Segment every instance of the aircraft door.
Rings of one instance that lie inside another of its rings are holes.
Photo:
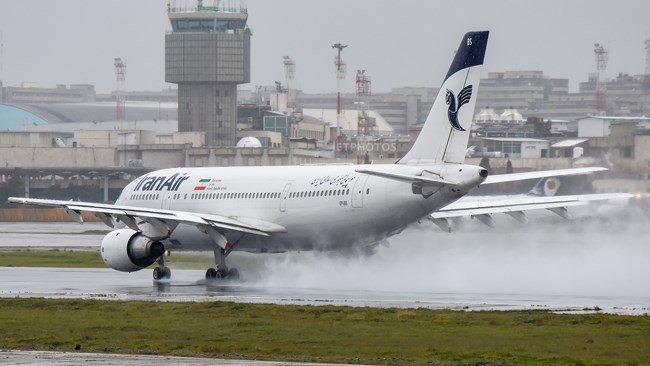
[[[291,188],[291,183],[287,183],[284,188],[280,198],[281,199],[280,204],[280,211],[282,212],[286,212],[286,202],[289,194],[290,186]]]
[[[171,205],[172,197],[173,193],[169,191],[162,193],[162,197],[161,208],[164,209],[170,209]]]
[[[365,185],[369,177],[368,175],[360,175],[356,180],[352,192],[352,208],[363,208],[363,200]]]

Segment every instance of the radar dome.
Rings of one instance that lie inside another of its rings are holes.
[[[258,138],[250,136],[246,137],[244,137],[239,140],[236,145],[236,147],[243,148],[257,148],[262,147],[262,144]]]

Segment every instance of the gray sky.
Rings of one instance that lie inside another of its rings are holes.
[[[252,32],[252,76],[251,85],[270,85],[277,80],[285,81],[281,56],[290,55],[296,63],[296,75],[293,87],[309,92],[336,91],[333,63],[335,52],[331,45],[340,41],[350,46],[342,52],[348,67],[348,75],[341,88],[345,91],[354,91],[354,75],[357,69],[365,69],[372,78],[374,92],[389,91],[392,87],[413,86],[438,87],[445,75],[455,49],[464,33],[470,30],[491,30],[484,76],[490,71],[521,70],[542,70],[553,78],[569,78],[572,91],[595,69],[593,46],[596,41],[608,47],[611,55],[605,77],[615,77],[618,73],[641,74],[645,71],[644,39],[650,38],[650,1],[646,0],[536,0],[493,0],[435,1],[413,0],[392,1],[374,0],[246,0]],[[0,5],[0,31],[3,39],[2,70],[0,76],[6,85],[18,85],[22,82],[34,82],[40,86],[76,83],[93,83],[99,92],[109,92],[115,88],[113,57],[121,57],[127,61],[126,90],[159,90],[171,85],[164,82],[164,35],[170,28],[166,13],[166,0],[28,0],[1,0]]]

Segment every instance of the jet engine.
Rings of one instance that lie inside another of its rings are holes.
[[[111,232],[104,237],[101,246],[101,256],[105,263],[110,267],[116,270],[126,272],[132,272],[140,270],[150,265],[155,262],[157,258],[164,254],[165,248],[161,242],[153,240],[132,229],[120,229]]]

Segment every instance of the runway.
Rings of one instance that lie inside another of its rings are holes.
[[[247,360],[229,360],[210,358],[180,357],[147,355],[106,354],[100,353],[68,352],[28,351],[4,351],[0,350],[0,365],[4,364],[8,365],[37,366],[47,365],[72,366],[89,363],[96,366],[121,366],[125,365],[136,366],[155,366],[171,364],[194,366],[235,365],[262,366],[334,366],[334,364],[324,364],[289,362],[261,361]]]
[[[441,232],[432,225],[419,225],[393,238],[389,248],[380,247],[375,255],[367,257],[303,253],[264,255],[242,254],[232,258],[242,273],[242,282],[205,282],[203,270],[183,270],[172,268],[172,280],[154,283],[149,270],[123,274],[109,269],[69,269],[0,267],[0,297],[35,297],[165,301],[234,301],[260,303],[296,304],[479,310],[540,309],[571,312],[601,310],[605,312],[641,315],[650,313],[650,290],[648,286],[650,247],[645,239],[649,231],[646,225],[626,223],[566,224],[552,221],[538,226],[531,224],[523,227],[504,221],[498,229],[488,229],[470,221],[463,229],[451,234]],[[0,230],[10,232],[26,245],[37,246],[41,240],[49,244],[68,241],[90,243],[89,239],[88,231],[61,224],[45,228],[38,223],[38,236],[29,231],[36,224],[0,224]]]

